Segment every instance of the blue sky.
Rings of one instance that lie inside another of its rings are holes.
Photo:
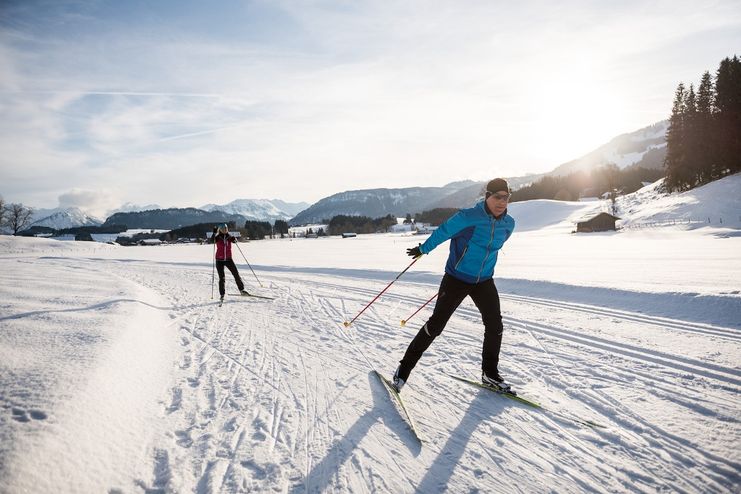
[[[737,1],[586,2],[422,1],[231,1],[227,2],[139,1],[8,1],[0,5],[0,193],[6,200],[43,208],[74,204],[99,215],[126,202],[167,206],[196,206],[242,198],[269,198],[311,202],[343,190],[380,187],[437,186],[460,179],[478,180],[547,171],[618,136],[667,118],[676,84],[697,82],[705,69],[714,73],[720,60],[741,47],[741,4]]]

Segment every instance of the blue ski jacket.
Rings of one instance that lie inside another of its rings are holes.
[[[506,240],[508,240],[515,228],[515,220],[505,212],[498,218],[494,217],[486,206],[485,201],[481,201],[472,208],[462,209],[438,227],[420,247],[422,253],[427,254],[446,240],[450,239],[450,251],[445,269],[446,273],[466,283],[474,284],[492,278],[499,251]]]

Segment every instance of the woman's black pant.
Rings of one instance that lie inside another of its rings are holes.
[[[234,277],[239,291],[244,290],[244,284],[239,274],[236,266],[232,259],[225,260],[216,260],[216,267],[219,278],[219,292],[221,297],[223,298],[225,294],[225,274],[224,267],[227,267]]]
[[[440,335],[451,316],[466,296],[470,296],[481,314],[485,330],[484,335],[482,354],[482,371],[488,375],[495,376],[498,372],[498,362],[502,339],[503,328],[499,296],[493,278],[477,284],[465,283],[445,273],[441,282],[438,296],[432,316],[420,330],[409,346],[400,364],[399,376],[405,381],[418,361],[436,337]]]

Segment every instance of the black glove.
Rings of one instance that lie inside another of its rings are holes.
[[[421,257],[423,254],[420,249],[420,245],[416,247],[407,249],[407,255],[411,257],[416,258]]]

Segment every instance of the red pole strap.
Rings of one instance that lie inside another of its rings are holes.
[[[414,259],[402,272],[398,274],[394,280],[393,280],[369,303],[349,322],[344,322],[344,326],[348,327],[371,305],[394,283],[408,270],[410,269],[412,265],[418,261],[422,257],[419,256],[414,258]]]

